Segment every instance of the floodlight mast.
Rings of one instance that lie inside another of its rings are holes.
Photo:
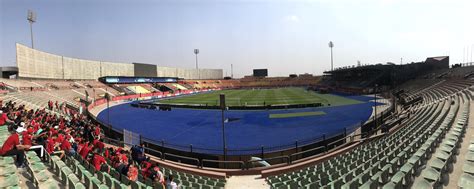
[[[200,74],[198,64],[198,56],[197,56],[199,53],[199,49],[194,49],[195,59],[196,69],[198,73],[198,79],[200,79]]]
[[[32,49],[34,49],[34,44],[33,35],[32,24],[36,22],[36,13],[31,10],[28,10],[27,20],[29,21],[30,25],[31,42],[31,44]]]
[[[331,41],[330,40],[329,44],[328,44],[331,50],[331,71],[333,71],[333,53],[332,49],[334,46],[333,42]]]

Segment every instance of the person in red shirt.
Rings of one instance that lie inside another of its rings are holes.
[[[96,171],[100,171],[101,166],[102,164],[106,164],[107,163],[104,157],[99,154],[99,149],[95,149],[94,152],[94,156],[92,160],[93,165],[96,170]]]
[[[16,132],[17,127],[13,125],[8,127],[8,130],[11,134],[3,144],[3,145],[0,149],[0,155],[3,156],[7,156],[16,155],[16,162],[17,166],[23,166],[24,158],[24,151],[29,149],[32,146],[28,145],[21,145],[20,143],[18,134]]]
[[[88,142],[87,144],[83,146],[81,150],[80,154],[85,160],[87,157],[87,156],[94,146],[92,144],[88,145]]]
[[[132,181],[137,181],[138,177],[138,168],[133,164],[131,164],[128,169],[128,171],[127,175],[129,180]]]
[[[56,133],[55,135],[52,135],[52,137],[48,138],[47,142],[47,146],[46,149],[48,153],[52,155],[55,154],[59,154],[59,158],[61,159],[65,156],[65,152],[62,150],[60,148],[61,143],[56,142],[58,137]]]
[[[58,134],[58,136],[55,141],[57,143],[62,144],[62,142],[63,142],[65,138],[63,134]]]
[[[22,133],[23,137],[22,136],[23,142],[22,141],[23,145],[32,145],[32,141],[33,137],[32,135],[32,131],[33,130],[29,129],[27,130]]]
[[[126,151],[124,150],[123,149],[120,157],[120,162],[126,164],[128,164],[128,158],[126,154]]]
[[[106,149],[104,152],[104,157],[108,159],[110,155],[109,156],[110,152],[110,149]]]
[[[100,126],[96,126],[94,132],[94,136],[99,139],[102,137],[99,135],[101,135],[101,131]]]
[[[74,149],[73,149],[71,144],[70,143],[67,139],[64,139],[62,142],[60,147],[61,149],[62,150],[66,152],[71,155],[75,153]]]
[[[55,139],[53,139],[54,135],[53,137],[49,137],[46,142],[46,151],[50,154],[54,151],[55,145]]]
[[[0,110],[0,126],[4,125],[8,122],[10,122],[6,114],[5,112],[4,114],[2,110]]]
[[[104,149],[105,146],[103,142],[102,142],[98,139],[97,138],[93,140],[93,145],[97,148],[101,150]]]
[[[150,173],[150,168],[152,165],[150,162],[146,161],[142,161],[141,167],[142,169],[142,176],[146,178],[148,178],[149,177],[151,172]]]

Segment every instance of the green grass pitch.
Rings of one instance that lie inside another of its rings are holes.
[[[309,112],[303,112],[287,113],[269,114],[269,118],[286,118],[297,117],[314,116],[325,115],[326,113],[322,111],[311,111]]]
[[[212,106],[219,105],[219,94],[225,94],[226,98],[226,106],[250,106],[273,105],[309,104],[310,103],[322,103],[325,107],[329,104],[332,106],[344,105],[362,103],[359,101],[331,94],[322,94],[311,91],[308,91],[302,88],[277,88],[275,89],[249,89],[227,90],[215,91],[207,93],[199,94],[168,99],[159,100],[160,103],[187,104],[198,105],[207,105]]]

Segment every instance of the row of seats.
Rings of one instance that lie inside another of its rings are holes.
[[[274,187],[284,186],[293,184],[295,186],[289,188],[296,188],[296,185],[303,186],[310,184],[310,186],[315,188],[324,186],[333,181],[336,186],[342,184],[342,181],[337,179],[341,176],[333,175],[334,173],[339,174],[343,168],[347,167],[352,170],[356,166],[357,168],[355,177],[359,177],[359,174],[360,170],[366,170],[369,168],[371,157],[378,156],[382,150],[381,148],[372,148],[372,145],[370,143],[361,146],[343,155],[327,161],[313,167],[309,167],[305,169],[298,171],[294,172],[267,178],[270,184]],[[360,176],[363,180],[367,180],[369,175],[365,173],[365,175]],[[299,184],[293,182],[298,180],[298,179],[302,180]],[[329,175],[332,177],[325,177],[325,175]],[[351,175],[346,175],[348,179]],[[348,169],[344,172],[350,172]],[[354,165],[350,163],[356,163]]]
[[[428,162],[425,169],[420,174],[421,179],[418,180],[413,186],[417,188],[430,188],[442,186],[446,181],[447,173],[452,169],[452,165],[455,161],[455,156],[460,146],[460,141],[461,141],[466,128],[469,110],[469,103],[464,102],[456,123],[453,118],[455,114],[448,115],[452,122],[441,126],[435,133],[435,137],[432,143],[433,147],[427,151],[423,157],[424,161]]]
[[[49,189],[57,188],[61,188],[61,184],[54,178],[53,177],[49,171],[47,165],[46,165],[42,162],[41,158],[37,156],[36,152],[32,151],[28,151],[26,154],[26,160],[28,167],[27,169],[30,174],[33,178],[33,182],[35,187],[38,188],[51,188]]]
[[[432,102],[413,107],[413,117],[406,121],[403,127],[392,135],[383,138],[377,141],[362,145],[349,152],[320,164],[297,171],[292,172],[266,178],[270,185],[275,188],[298,188],[302,187],[313,188],[356,188],[360,187],[371,188],[381,187],[392,188],[406,187],[410,185],[416,169],[422,165],[421,158],[430,149],[433,144],[433,139],[440,136],[437,131],[442,120],[444,125],[449,125],[448,120],[452,120],[452,117],[459,107],[459,101],[455,107],[450,108],[450,103],[453,98],[457,102],[461,98],[456,95],[449,98],[444,98],[450,95],[459,94],[460,87],[454,89],[448,89],[441,95],[436,95]],[[426,93],[433,93],[431,90]],[[469,98],[464,95],[463,98]]]
[[[471,140],[468,148],[468,152],[465,154],[466,160],[467,161],[463,162],[463,172],[457,183],[459,188],[469,188],[474,186],[474,140]]]

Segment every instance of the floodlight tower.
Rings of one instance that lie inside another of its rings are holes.
[[[198,65],[198,59],[199,49],[194,49],[195,59],[196,69],[198,73],[198,79],[200,79],[200,75]]]
[[[34,48],[33,35],[32,24],[36,22],[36,13],[31,10],[28,10],[27,20],[29,21],[30,25],[31,41],[31,46],[33,50]]]
[[[333,53],[332,49],[334,46],[333,42],[331,41],[330,40],[329,44],[328,44],[331,50],[331,71],[333,71]]]

